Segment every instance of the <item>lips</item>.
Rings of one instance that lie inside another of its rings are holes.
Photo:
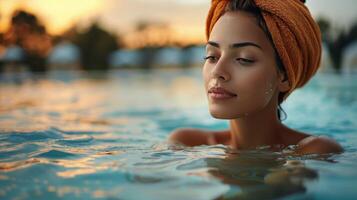
[[[212,98],[219,99],[225,99],[230,98],[238,96],[237,95],[221,87],[213,87],[208,90],[209,97],[210,95]]]

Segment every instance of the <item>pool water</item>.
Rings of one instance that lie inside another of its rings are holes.
[[[178,199],[206,200],[213,199],[355,199],[357,194],[357,91],[356,75],[319,74],[305,87],[294,92],[283,105],[287,118],[284,122],[290,127],[316,135],[325,135],[333,138],[342,144],[346,151],[342,154],[330,155],[288,156],[284,153],[294,150],[292,145],[281,152],[269,152],[265,146],[249,151],[235,151],[222,145],[208,146],[200,146],[192,148],[168,144],[166,140],[171,131],[179,127],[192,127],[216,130],[228,128],[227,121],[214,119],[209,115],[199,68],[181,70],[176,69],[143,71],[139,70],[131,71],[119,70],[106,73],[62,72],[51,72],[45,76],[32,76],[24,74],[1,75],[0,82],[0,199],[151,199],[155,200]]]

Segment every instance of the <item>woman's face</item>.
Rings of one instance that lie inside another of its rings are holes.
[[[203,68],[203,73],[208,100],[210,113],[214,117],[224,119],[231,119],[238,118],[257,113],[263,110],[272,101],[277,106],[277,95],[279,92],[279,75],[276,64],[274,50],[262,29],[258,26],[256,18],[252,15],[246,12],[240,11],[228,12],[221,16],[214,26],[209,38],[206,48],[206,61]]]

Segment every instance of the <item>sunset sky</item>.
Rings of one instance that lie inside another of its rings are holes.
[[[48,30],[51,34],[59,34],[78,22],[82,28],[94,21],[98,21],[106,28],[112,32],[125,34],[133,29],[137,21],[146,21],[164,23],[168,24],[174,31],[177,38],[182,38],[193,42],[204,40],[204,21],[210,4],[210,0],[59,0],[0,0],[0,32],[6,31],[12,12],[17,9],[23,9],[35,13],[46,26]],[[357,12],[354,11],[357,6],[357,1],[353,0],[307,0],[307,5],[310,9],[314,17],[320,16],[324,16],[332,21],[333,25],[337,27],[346,27],[354,21],[357,21]]]

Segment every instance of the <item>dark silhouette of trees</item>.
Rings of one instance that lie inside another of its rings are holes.
[[[3,37],[4,42],[7,47],[15,45],[19,46],[24,51],[24,55],[22,61],[25,65],[29,67],[30,71],[35,72],[45,72],[47,69],[46,59],[52,47],[51,37],[47,34],[45,26],[41,24],[36,15],[22,10],[18,10],[13,13],[11,21],[10,27],[5,33]]]
[[[109,69],[109,58],[110,54],[119,48],[116,36],[111,34],[102,28],[96,23],[95,23],[90,26],[88,30],[83,33],[78,33],[74,36],[73,41],[79,48],[81,53],[81,64],[84,70],[105,70]]]
[[[332,36],[332,31],[330,23],[327,19],[321,18],[317,20],[318,24],[322,33],[322,38],[324,42],[326,42],[327,46],[328,46],[331,59],[336,70],[337,71],[339,72],[341,68],[342,60],[343,53],[347,46],[352,43],[352,42],[357,40],[357,22],[353,23],[349,30],[343,30],[339,31],[335,37]]]

